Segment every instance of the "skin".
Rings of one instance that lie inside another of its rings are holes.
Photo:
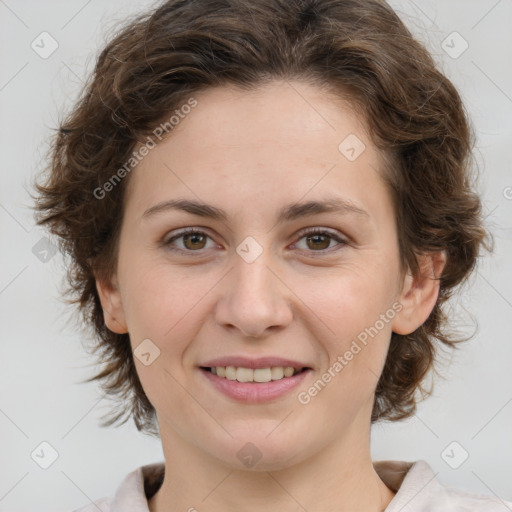
[[[286,511],[383,511],[395,494],[378,477],[370,456],[370,420],[376,384],[383,367],[392,332],[409,334],[426,321],[438,297],[440,274],[445,262],[445,253],[431,253],[421,258],[422,276],[400,273],[397,233],[391,196],[381,177],[383,158],[371,141],[365,127],[350,105],[312,84],[275,81],[249,92],[226,86],[208,89],[194,96],[199,104],[131,173],[127,189],[116,274],[108,281],[96,281],[108,328],[117,333],[129,333],[133,349],[149,337],[161,353],[148,367],[135,358],[136,367],[147,396],[156,409],[167,470],[161,489],[148,501],[151,512],[197,509],[212,512],[277,510]],[[206,380],[197,366],[211,358],[230,355],[272,355],[296,359],[314,368],[301,387],[266,404],[242,404],[222,395]],[[308,389],[350,346],[357,335],[373,324],[396,303],[402,308],[307,405],[299,403],[297,393]],[[333,195],[349,200],[368,212],[368,217],[330,212],[276,224],[277,211],[288,202],[320,200]],[[143,212],[161,201],[177,198],[200,200],[227,211],[227,222],[200,217],[183,211],[164,211],[145,219]],[[355,161],[349,161],[337,148],[348,134],[355,134],[367,147]],[[248,235],[256,239],[263,252],[249,265],[235,250]],[[262,457],[253,468],[244,467],[236,453],[249,442],[256,446]],[[209,237],[186,241],[183,237],[166,246],[162,244],[185,227],[197,228]],[[309,240],[299,230],[323,227],[347,242],[342,244],[331,238]]]

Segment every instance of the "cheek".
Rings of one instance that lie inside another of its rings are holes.
[[[186,313],[189,297],[184,280],[177,275],[170,274],[168,267],[133,255],[132,257],[120,262],[119,269],[120,279],[123,284],[122,293],[123,308],[129,332],[134,341],[138,338],[154,337],[155,341],[162,339],[164,334],[170,330]]]
[[[330,272],[318,272],[314,276],[302,277],[296,280],[298,286],[293,288],[297,295],[329,328],[333,336],[344,339],[362,329],[379,318],[379,314],[384,313],[391,305],[392,300],[390,274],[379,264],[361,260],[358,264],[353,263],[335,268]]]
[[[354,394],[362,393],[366,396],[374,387],[381,372],[388,349],[394,315],[392,288],[393,273],[385,269],[392,267],[374,258],[364,258],[365,263],[348,265],[316,278],[302,281],[297,295],[304,298],[303,318],[310,318],[311,323],[308,327],[320,341],[328,357],[328,363],[337,385],[332,386],[332,392],[344,396],[349,391]],[[333,367],[337,360],[339,365]]]
[[[126,268],[123,306],[126,316],[126,320],[133,346],[145,338],[151,338],[162,350],[171,351],[177,357],[186,350],[188,340],[192,340],[203,323],[208,295],[215,292],[215,284],[220,281],[217,273],[201,272],[198,266],[195,270],[173,267],[167,262],[151,260],[145,261],[134,259]]]

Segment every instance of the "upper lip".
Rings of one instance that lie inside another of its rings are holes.
[[[252,358],[244,356],[227,356],[210,360],[199,366],[205,367],[226,367],[228,366],[241,367],[253,369],[258,369],[272,367],[292,367],[297,369],[310,368],[310,366],[294,360],[271,356],[256,358]]]

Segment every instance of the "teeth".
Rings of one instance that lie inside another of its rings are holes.
[[[274,367],[272,368],[271,369],[271,376],[272,380],[279,380],[283,378],[284,376],[284,368],[282,367]]]
[[[253,370],[253,381],[256,382],[268,382],[272,380],[272,377],[271,368],[263,368],[261,369],[257,369]]]
[[[226,367],[216,367],[210,368],[211,373],[223,378],[230,380],[236,380],[239,382],[252,382],[263,383],[278,380],[280,380],[285,377],[290,377],[302,370],[302,368],[296,369],[292,367],[272,367],[256,369],[253,369],[241,367],[228,366]]]
[[[236,369],[236,380],[240,382],[249,382],[254,381],[254,370],[240,367]]]
[[[236,368],[232,366],[229,366],[225,368],[225,377],[229,380],[236,380]]]
[[[294,368],[292,367],[285,367],[284,370],[284,376],[287,377],[291,377],[294,373]]]

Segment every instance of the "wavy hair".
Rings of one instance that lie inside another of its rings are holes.
[[[452,347],[464,340],[448,334],[449,320],[442,307],[457,286],[464,282],[474,269],[481,246],[492,251],[493,236],[484,228],[480,200],[474,186],[473,131],[460,96],[451,81],[438,69],[430,53],[413,36],[390,6],[381,0],[168,0],[125,22],[103,48],[78,100],[66,115],[51,141],[47,168],[41,183],[36,183],[36,219],[57,237],[66,260],[68,293],[95,334],[94,352],[103,368],[88,381],[99,380],[104,391],[117,399],[118,407],[112,409],[103,425],[126,422],[132,416],[138,430],[158,436],[155,411],[143,390],[136,371],[128,334],[116,334],[107,329],[94,279],[111,277],[115,271],[127,176],[100,201],[93,195],[133,156],[134,149],[161,121],[163,113],[172,113],[198,90],[230,84],[249,90],[274,79],[299,79],[326,88],[350,102],[364,117],[372,140],[386,158],[384,177],[393,200],[398,233],[401,268],[419,274],[417,254],[445,249],[448,259],[440,279],[440,295],[427,321],[410,335],[392,334],[387,359],[377,387],[371,420],[398,420],[414,414],[419,393],[429,395],[424,385],[425,376],[434,366],[437,342]]]

